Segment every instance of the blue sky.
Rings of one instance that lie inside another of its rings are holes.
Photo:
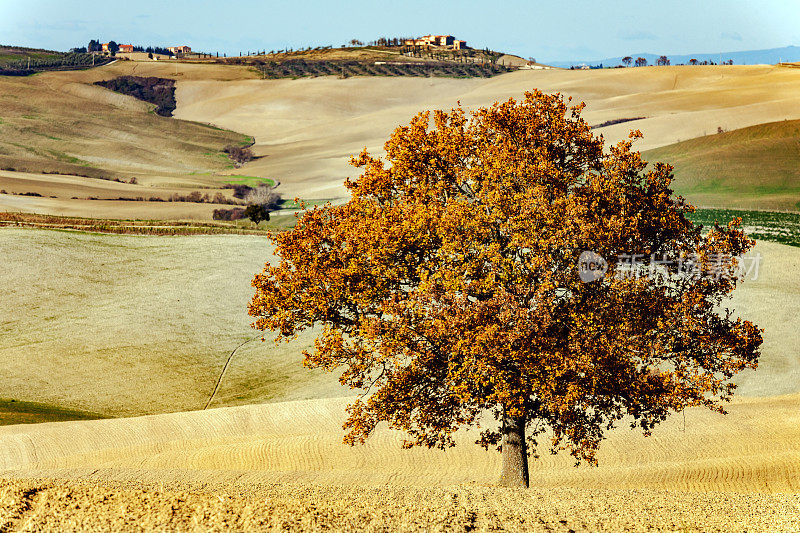
[[[324,0],[266,1],[239,0],[223,1],[138,1],[0,0],[0,43],[64,50],[87,43],[90,38],[146,45],[188,44],[195,50],[233,54],[249,50],[324,45],[338,46],[354,37],[365,41],[381,36],[419,35],[444,32],[467,40],[471,46],[488,47],[542,60],[589,60],[635,53],[675,54],[732,51],[800,45],[800,5],[797,0],[661,0],[623,0],[612,2],[569,0],[550,2],[516,1],[478,1],[358,0],[347,2]]]

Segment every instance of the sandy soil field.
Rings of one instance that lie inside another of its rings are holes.
[[[251,295],[250,280],[271,256],[266,238],[250,236],[148,237],[125,235],[92,235],[79,233],[2,228],[0,239],[5,265],[0,272],[0,292],[4,297],[0,316],[0,376],[3,397],[43,402],[115,416],[198,409],[205,406],[228,354],[241,343],[256,337],[245,308]],[[213,405],[231,405],[275,399],[320,397],[320,379],[338,385],[332,376],[304,371],[298,354],[311,340],[305,337],[293,345],[251,342],[238,350]]]
[[[649,439],[624,427],[611,432],[601,448],[599,468],[575,467],[569,457],[546,454],[532,464],[532,490],[519,492],[491,488],[499,469],[499,455],[474,445],[475,435],[464,431],[453,450],[400,450],[401,435],[383,426],[366,445],[353,448],[343,445],[341,425],[350,392],[339,388],[333,376],[315,374],[299,367],[300,351],[311,339],[276,347],[255,342],[237,355],[212,408],[199,412],[231,347],[250,335],[243,306],[249,295],[246,280],[270,254],[263,238],[230,236],[165,238],[85,235],[41,231],[3,230],[3,249],[14,253],[20,270],[0,276],[0,284],[20,311],[2,321],[7,345],[2,347],[3,383],[13,390],[63,405],[114,414],[164,413],[137,417],[0,427],[0,518],[14,527],[157,527],[196,528],[330,527],[341,529],[489,530],[494,527],[542,530],[652,529],[671,530],[790,530],[800,527],[800,389],[797,332],[792,321],[798,312],[800,249],[762,242],[755,250],[762,255],[758,280],[745,282],[733,306],[766,329],[761,369],[740,377],[741,393],[724,416],[693,408],[663,423]],[[86,293],[105,283],[108,294]]]
[[[122,484],[42,481],[0,482],[0,526],[15,530],[88,530],[139,531],[143,530],[206,531],[252,530],[259,531],[459,531],[582,532],[614,531],[747,532],[797,531],[799,507],[795,495],[744,495],[725,493],[683,493],[643,490],[531,489],[524,492],[479,486],[457,486],[442,488],[420,488],[389,486],[335,487],[296,483],[265,484],[240,495],[208,488],[200,492]]]

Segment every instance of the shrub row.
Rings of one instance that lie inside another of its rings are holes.
[[[617,124],[645,119],[647,117],[634,117],[630,118],[621,118],[604,121],[604,122],[591,126],[592,129],[605,127]]]
[[[344,77],[353,76],[406,76],[429,77],[455,77],[468,78],[481,77],[485,78],[511,71],[515,69],[501,65],[485,63],[425,62],[391,63],[377,64],[373,62],[357,61],[309,61],[299,59],[279,62],[265,62],[256,65],[266,78],[272,79],[336,75]]]
[[[236,208],[228,209],[221,208],[213,210],[212,219],[217,220],[229,221],[238,220],[244,218],[245,209],[240,208]]]
[[[214,234],[264,234],[263,230],[212,223],[168,221],[144,220],[124,220],[90,219],[44,215],[0,212],[0,227],[7,226],[27,227],[51,229],[65,229],[101,233],[152,235],[191,235]]]
[[[152,196],[147,198],[142,196],[133,197],[101,198],[93,196],[85,198],[88,200],[106,200],[129,201],[169,202],[204,203],[231,205],[247,205],[247,202],[233,200],[218,192],[212,196],[205,192],[205,194],[195,191],[187,195],[183,195],[175,193],[166,198]],[[80,199],[77,197],[72,197],[72,199]]]

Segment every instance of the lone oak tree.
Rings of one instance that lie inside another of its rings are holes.
[[[346,184],[352,195],[348,204],[307,209],[293,230],[272,235],[280,262],[254,277],[256,292],[249,309],[259,330],[277,330],[277,342],[316,324],[322,326],[313,351],[304,353],[307,367],[343,368],[342,383],[365,392],[348,409],[345,443],[362,443],[382,420],[408,434],[405,446],[449,447],[456,429],[470,425],[481,429],[480,444],[502,449],[501,485],[528,486],[528,454],[536,454],[537,438],[546,432],[552,451],[565,450],[592,465],[604,432],[624,420],[647,433],[672,412],[700,404],[721,412],[734,391],[733,374],[757,365],[762,334],[754,324],[734,317],[720,305],[738,283],[737,257],[753,245],[735,221],[704,233],[684,216],[694,209],[670,190],[671,166],[657,162],[650,168],[631,147],[639,132],[607,149],[580,116],[583,104],[573,106],[561,96],[536,92],[467,114],[461,107],[447,112],[420,113],[406,126],[398,127],[385,145],[387,164],[364,151],[351,162],[364,173]],[[589,249],[609,261],[603,278],[584,283],[578,265],[580,253]],[[643,275],[622,275],[627,268],[620,256],[657,257],[661,267]],[[695,271],[685,270],[690,257]]]

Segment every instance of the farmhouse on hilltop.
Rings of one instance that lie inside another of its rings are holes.
[[[457,39],[451,35],[427,35],[416,39],[406,40],[404,44],[412,46],[431,46],[444,47],[456,50],[467,49],[466,41]]]
[[[134,48],[132,44],[121,44],[117,45],[117,52],[132,53]],[[100,44],[103,53],[111,53],[109,48],[110,42]]]
[[[176,57],[191,53],[191,47],[184,45],[178,46],[168,47],[168,50],[173,53]]]

